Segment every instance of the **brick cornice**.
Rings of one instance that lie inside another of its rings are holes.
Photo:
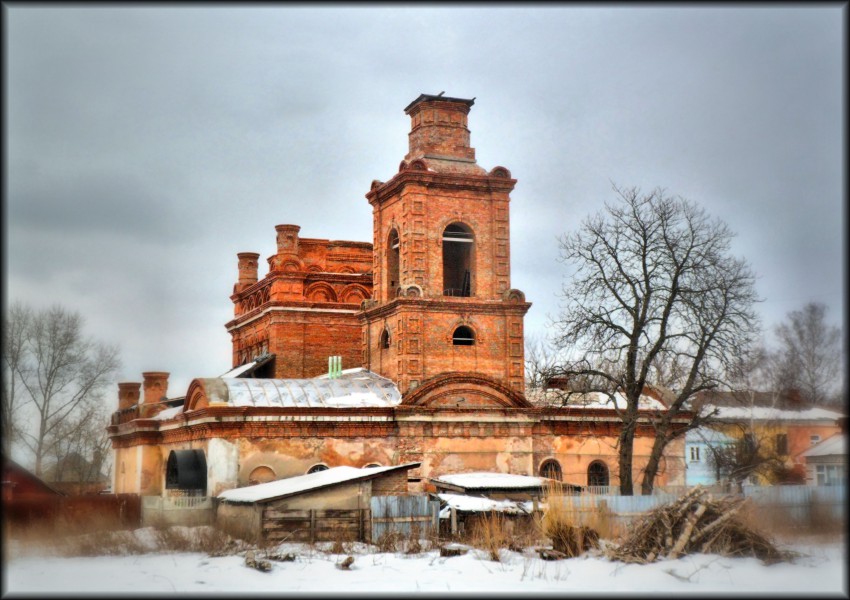
[[[450,173],[440,173],[409,169],[400,172],[387,182],[376,186],[365,195],[371,205],[380,204],[397,195],[407,185],[420,185],[431,188],[454,190],[461,190],[490,193],[495,192],[509,194],[513,189],[518,180],[494,175],[469,175]]]
[[[498,315],[511,314],[523,317],[533,304],[526,302],[507,302],[500,300],[481,300],[474,298],[456,298],[439,296],[431,298],[411,298],[401,297],[395,298],[388,302],[360,312],[357,317],[362,321],[371,321],[386,317],[403,308],[412,308],[440,313],[455,314],[459,312],[474,314],[494,314]]]

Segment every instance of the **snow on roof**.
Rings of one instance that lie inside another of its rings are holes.
[[[511,514],[527,514],[523,507],[524,502],[519,502],[508,500],[496,500],[487,498],[475,497],[457,494],[441,493],[436,496],[447,505],[440,510],[440,519],[449,518],[451,507],[457,511],[468,512],[488,512],[493,511]]]
[[[181,406],[171,407],[163,410],[156,414],[152,419],[161,420],[166,420],[170,419],[183,412],[183,408],[182,404]]]
[[[226,378],[232,378],[239,377],[244,374],[250,374],[250,372],[271,361],[275,355],[266,353],[257,357],[245,364],[235,367],[219,377]]]
[[[847,455],[847,440],[845,435],[838,433],[818,443],[814,446],[803,452],[798,456],[805,457],[825,456],[834,455]]]
[[[407,463],[402,465],[364,468],[357,468],[349,466],[335,467],[313,473],[225,491],[219,494],[218,498],[225,501],[237,503],[250,503],[292,495],[332,485],[353,481],[386,472],[403,468],[416,468],[421,463]]]
[[[840,413],[822,408],[811,408],[801,411],[785,410],[762,406],[743,407],[732,407],[722,406],[717,408],[717,414],[716,418],[729,421],[736,420],[777,421],[835,421],[844,415]]]
[[[556,406],[614,410],[615,406],[623,410],[626,406],[626,399],[622,393],[615,393],[613,399],[606,394],[599,392],[590,392],[582,394],[577,393],[568,395],[565,391],[554,389],[535,390],[527,394],[527,398],[533,403],[548,406]],[[654,397],[643,393],[639,398],[638,405],[639,410],[666,410],[665,405]]]
[[[225,402],[231,406],[316,408],[391,407],[401,403],[401,394],[393,382],[372,372],[362,368],[343,370],[340,377],[331,379],[326,375],[305,379],[257,379],[228,377],[220,379],[227,390],[226,398],[217,398],[215,393],[211,393],[211,401]]]
[[[547,479],[539,477],[491,472],[474,472],[470,473],[441,475],[430,480],[437,485],[441,482],[467,489],[488,489],[493,488],[504,489],[513,488],[518,489],[535,488],[544,486]]]

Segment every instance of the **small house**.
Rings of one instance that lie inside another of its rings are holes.
[[[331,468],[303,475],[225,491],[217,496],[216,521],[219,528],[234,536],[253,542],[269,542],[368,541],[371,536],[370,508],[372,496],[403,495],[408,493],[408,471],[420,467],[420,462],[393,466],[359,468],[344,466]]]
[[[846,434],[838,433],[817,444],[800,454],[800,458],[806,462],[806,485],[819,486],[846,485],[847,477],[847,443]]]

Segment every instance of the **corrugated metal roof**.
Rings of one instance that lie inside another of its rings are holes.
[[[335,467],[308,474],[221,492],[218,496],[220,500],[237,503],[249,503],[267,501],[335,485],[373,477],[391,471],[418,467],[422,463],[407,463],[402,465],[362,468],[347,466]]]
[[[466,473],[441,475],[430,480],[435,484],[444,483],[466,489],[515,489],[542,488],[548,480],[540,477],[491,472],[472,472]]]
[[[308,379],[273,379],[225,378],[220,380],[226,389],[226,397],[214,399],[235,407],[340,408],[369,407],[392,407],[401,403],[401,394],[393,382],[370,371],[360,368],[343,370],[339,378],[331,379],[326,375]]]

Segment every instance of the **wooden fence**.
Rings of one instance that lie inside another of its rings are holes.
[[[58,527],[92,530],[117,527],[128,528],[138,527],[141,522],[141,498],[134,494],[111,494],[107,495],[59,496],[52,497],[38,496],[16,496],[3,502],[4,521],[14,528],[43,527],[54,529]]]
[[[416,528],[421,536],[426,536],[439,527],[439,501],[431,501],[427,495],[409,495],[407,496],[375,496],[371,498],[371,535],[373,540],[378,540],[390,533],[397,533],[405,537],[410,536]]]
[[[265,507],[262,513],[262,535],[264,541],[280,543],[284,541],[295,542],[355,541],[370,542],[370,532],[369,526],[370,514],[369,509],[333,510],[281,510]]]

